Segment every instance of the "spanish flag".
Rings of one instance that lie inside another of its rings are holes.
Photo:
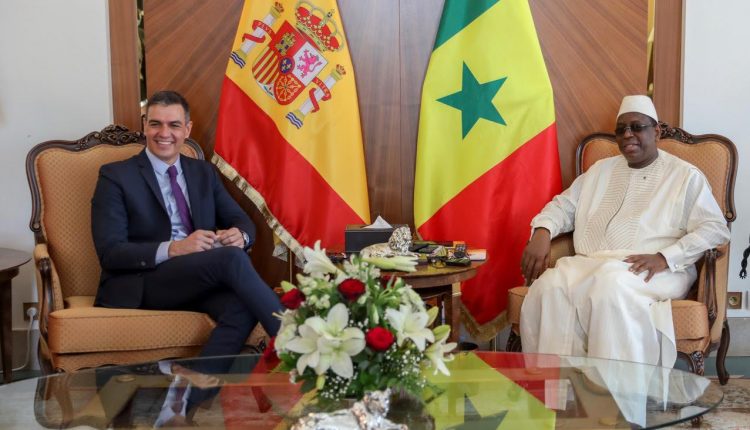
[[[487,249],[488,261],[479,269],[476,277],[462,285],[463,320],[469,332],[479,339],[491,339],[506,323],[507,289],[524,284],[520,269],[521,254],[530,234],[530,220],[561,188],[561,181],[554,112],[553,93],[527,0],[446,0],[423,87],[418,139],[414,205],[415,224],[423,238],[433,240],[464,240],[470,247]]]
[[[301,255],[301,246],[312,246],[319,238],[324,246],[342,244],[346,224],[370,223],[364,156],[354,73],[336,0],[246,0],[223,82],[217,125],[214,164],[246,194],[259,209],[278,238],[297,255]]]

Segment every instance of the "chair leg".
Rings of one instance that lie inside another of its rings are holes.
[[[512,330],[510,330],[508,340],[506,346],[506,352],[522,352],[522,346],[521,337]]]
[[[721,385],[725,385],[728,381],[730,376],[726,369],[725,361],[728,350],[730,339],[730,332],[728,323],[725,319],[723,326],[719,349],[718,350],[716,360],[716,365],[719,381]]]
[[[695,351],[690,354],[683,354],[687,361],[689,366],[689,371],[690,371],[698,375],[703,376],[705,372],[704,355],[702,351]]]

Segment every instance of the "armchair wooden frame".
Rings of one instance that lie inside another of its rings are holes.
[[[708,250],[697,264],[698,276],[686,299],[672,301],[678,357],[686,361],[690,371],[702,375],[704,371],[704,359],[712,351],[718,348],[716,366],[720,382],[724,385],[730,377],[724,364],[730,340],[729,328],[726,319],[729,248],[728,244],[715,249]],[[695,165],[705,174],[729,227],[736,218],[734,199],[734,191],[737,169],[737,148],[728,138],[716,134],[692,135],[682,129],[670,127],[665,123],[660,123],[662,131],[658,147]],[[596,133],[587,137],[578,145],[576,153],[576,176],[583,174],[596,160],[620,154],[613,134]],[[521,351],[522,347],[519,332],[520,310],[529,287],[515,287],[509,293],[508,318],[511,324],[511,330],[506,347],[506,351]],[[558,258],[575,253],[571,234],[565,234],[553,240],[549,267],[554,267]]]

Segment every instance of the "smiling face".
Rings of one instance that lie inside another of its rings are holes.
[[[628,164],[631,168],[642,168],[647,166],[658,157],[657,144],[661,131],[659,126],[653,119],[646,115],[635,112],[628,112],[618,116],[616,127],[616,139],[620,151],[627,160]]]
[[[182,146],[186,138],[188,138],[192,127],[192,122],[187,120],[184,108],[179,104],[162,105],[162,104],[149,105],[144,122],[144,132],[146,136],[146,144],[149,150],[157,157],[161,160],[170,165],[174,164],[178,157]]]

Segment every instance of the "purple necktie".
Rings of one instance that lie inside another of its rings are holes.
[[[177,175],[176,167],[173,165],[167,169],[168,176],[169,174],[171,188],[175,199],[179,215],[186,230],[188,235],[192,233],[194,230],[190,213],[184,194],[176,179]]]

